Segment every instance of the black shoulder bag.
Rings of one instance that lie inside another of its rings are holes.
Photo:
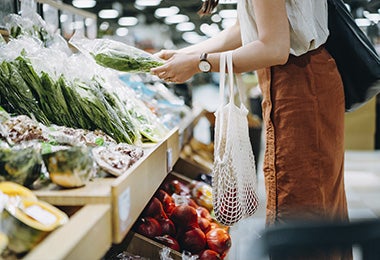
[[[328,0],[328,23],[330,34],[326,43],[326,48],[335,60],[343,81],[345,97],[346,112],[350,112],[355,110],[364,104],[380,92],[380,59],[374,47],[362,30],[358,26],[342,0]]]

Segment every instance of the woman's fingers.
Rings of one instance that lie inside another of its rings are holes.
[[[155,54],[153,55],[156,56],[162,59],[167,60],[171,58],[176,52],[173,50],[161,50]]]

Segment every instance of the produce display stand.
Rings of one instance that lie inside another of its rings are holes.
[[[70,219],[68,223],[55,231],[29,253],[24,259],[101,259],[113,243],[117,244],[122,242],[130,231],[134,223],[154,193],[171,170],[178,159],[182,146],[191,138],[194,126],[204,114],[203,109],[193,109],[181,122],[180,126],[170,131],[164,140],[152,146],[144,149],[144,156],[122,175],[118,177],[96,178],[83,187],[72,189],[61,189],[54,185],[34,191],[38,198],[58,207],[81,207]]]
[[[87,204],[71,217],[69,222],[52,233],[39,244],[27,255],[22,259],[29,260],[66,259],[100,259],[108,249],[112,243],[111,222],[111,216],[110,205],[104,204]]]

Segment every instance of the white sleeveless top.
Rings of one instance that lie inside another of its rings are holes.
[[[290,30],[290,54],[298,56],[317,48],[321,45],[324,44],[329,34],[328,23],[327,0],[286,0],[286,7]],[[254,10],[252,4],[252,0],[238,0],[237,9],[238,17],[240,24],[242,41],[243,45],[253,41],[257,39],[257,28],[255,20]]]

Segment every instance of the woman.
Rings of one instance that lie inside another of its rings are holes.
[[[264,171],[267,199],[266,224],[284,223],[296,220],[314,220],[347,221],[348,217],[343,175],[344,157],[344,96],[342,82],[334,60],[325,49],[324,45],[329,33],[327,26],[327,0],[238,0],[238,20],[235,25],[226,29],[216,36],[198,44],[175,51],[163,50],[157,54],[167,62],[162,66],[152,69],[152,73],[167,81],[182,82],[201,71],[218,71],[220,52],[233,50],[233,64],[235,72],[257,71],[263,95],[263,114],[266,130],[266,148],[264,162]],[[209,13],[216,7],[218,0],[205,0],[201,10],[202,14]]]

